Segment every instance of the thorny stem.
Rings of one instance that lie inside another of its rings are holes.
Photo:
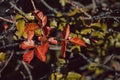
[[[6,62],[5,64],[0,71],[0,76],[1,78],[1,74],[2,72],[8,64],[12,57],[14,53],[14,49],[13,51],[12,49],[11,54],[9,58]]]
[[[23,60],[22,63],[26,70],[29,76],[29,80],[33,80],[30,70],[27,65]]]
[[[48,9],[52,11],[56,14],[59,12],[53,8],[46,3],[45,0],[41,0],[41,1]]]

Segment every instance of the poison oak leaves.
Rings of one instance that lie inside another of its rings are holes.
[[[61,43],[61,47],[62,57],[65,58],[66,56],[66,51],[67,41],[69,41],[74,44],[79,46],[83,46],[86,47],[86,46],[85,42],[81,39],[77,37],[73,37],[68,39],[70,32],[70,26],[68,25],[66,25],[63,30],[62,33],[62,37],[63,39]]]

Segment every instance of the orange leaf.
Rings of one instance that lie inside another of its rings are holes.
[[[34,56],[34,51],[32,50],[27,52],[23,55],[23,60],[26,62],[30,63]]]
[[[61,45],[62,57],[65,58],[66,56],[66,48],[67,44],[66,41],[62,41],[61,43],[62,47]]]
[[[36,47],[35,51],[38,58],[39,59],[44,62],[46,61],[46,53],[48,50],[48,46],[49,46],[48,42],[44,42],[46,43],[43,43],[37,47]]]
[[[30,31],[34,31],[38,29],[38,27],[39,29],[38,24],[34,23],[26,23],[26,25],[24,31],[26,32]]]
[[[20,48],[24,49],[28,49],[33,48],[35,47],[34,42],[33,40],[27,40],[29,41],[25,41],[20,44]]]
[[[71,42],[79,46],[83,46],[86,47],[86,46],[85,42],[81,39],[77,37],[74,37],[70,39],[70,43]]]
[[[62,32],[62,35],[63,39],[67,39],[69,37],[70,31],[70,26],[68,25],[66,26],[65,26]]]
[[[28,31],[27,34],[27,39],[32,40],[32,39],[34,36],[34,31]]]

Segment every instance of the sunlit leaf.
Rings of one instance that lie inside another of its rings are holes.
[[[79,10],[75,8],[75,9],[67,14],[69,16],[73,16],[79,12]]]
[[[20,48],[24,49],[28,49],[36,47],[35,46],[34,41],[32,40],[29,40],[25,41],[20,44]]]
[[[98,31],[95,31],[91,33],[91,36],[94,37],[100,38],[104,38],[105,35],[106,34]]]
[[[57,27],[57,22],[54,18],[54,20],[51,20],[50,23],[51,28],[53,28]]]
[[[83,37],[83,40],[86,42],[84,43],[90,44],[90,39]]]
[[[92,28],[89,28],[81,30],[81,34],[87,35],[85,34],[90,34],[92,30]]]
[[[66,0],[59,0],[60,4],[64,7],[66,4]]]
[[[56,72],[54,74],[53,72],[50,76],[50,79],[48,80],[61,80],[63,76],[63,74]]]
[[[99,64],[97,63],[90,63],[88,67],[89,70],[96,70],[98,68]]]
[[[46,61],[46,54],[48,50],[48,46],[49,46],[48,42],[44,42],[46,43],[43,43],[40,45],[36,47],[35,52],[38,58],[39,59],[44,62]]]
[[[36,18],[31,14],[33,13],[29,13],[24,16],[29,20],[34,20]]]
[[[81,80],[81,75],[79,73],[73,72],[68,72],[67,79],[68,80]]]
[[[28,63],[30,63],[34,56],[34,51],[33,50],[29,50],[31,51],[26,51],[28,52],[24,53],[23,58],[24,61]]]
[[[35,34],[36,36],[40,36],[42,33],[40,29],[36,29],[38,30],[35,30]]]
[[[26,23],[24,31],[26,32],[30,31],[34,31],[38,29],[39,27],[37,23]]]
[[[69,41],[73,43],[74,44],[79,45],[77,46],[82,46],[86,47],[87,46],[83,40],[77,37],[74,37],[69,40]]]
[[[6,58],[6,54],[4,52],[0,52],[0,62],[5,60]]]
[[[71,51],[73,51],[75,49],[79,50],[78,51],[82,50],[79,48],[81,47],[76,45],[71,47]]]
[[[57,44],[57,40],[56,40],[52,37],[51,36],[48,40],[49,42],[56,45]]]

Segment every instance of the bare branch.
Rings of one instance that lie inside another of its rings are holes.
[[[29,80],[33,80],[30,70],[27,65],[23,60],[22,63],[24,66],[29,76]]]

